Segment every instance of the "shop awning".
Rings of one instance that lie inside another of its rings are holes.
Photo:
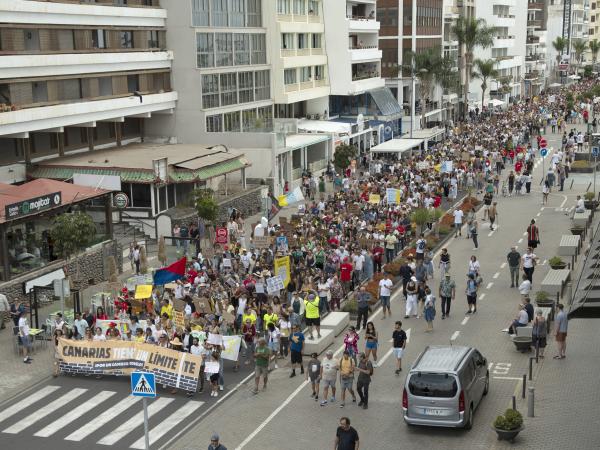
[[[417,149],[424,141],[424,139],[415,139],[404,138],[400,139],[392,139],[376,146],[370,149],[371,153],[403,153],[409,151],[413,149]]]

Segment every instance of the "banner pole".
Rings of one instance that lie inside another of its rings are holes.
[[[149,432],[148,427],[149,429],[148,420],[148,416],[147,401],[146,397],[143,397],[143,402],[144,422],[145,444],[145,449],[148,450],[150,449],[149,438]]]

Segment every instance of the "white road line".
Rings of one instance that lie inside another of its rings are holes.
[[[496,376],[492,376],[493,379],[507,380],[518,381],[522,381],[522,378],[516,377],[512,377]]]
[[[541,215],[541,213],[537,213],[536,217],[540,217]]]
[[[65,440],[74,441],[80,441],[97,430],[123,412],[128,410],[137,402],[141,401],[141,397],[128,396],[115,405],[105,411],[75,431],[65,438]]]
[[[384,364],[384,363],[387,359],[392,353],[394,349],[393,347],[387,351],[383,357],[378,360],[377,365],[379,367]]]
[[[469,320],[469,318],[471,317],[467,316],[462,320],[461,325],[464,325],[462,326],[466,325]]]
[[[520,238],[518,241],[519,244],[523,242],[523,238]]]
[[[546,265],[547,261],[546,258],[542,263],[541,265]]]
[[[494,231],[491,231],[488,233],[488,237],[491,237],[494,233]]]
[[[498,272],[496,272],[493,276],[493,277],[491,278],[496,279],[499,277],[500,273]]]
[[[516,250],[520,247],[517,245],[513,246],[515,247],[515,251]]]
[[[480,294],[480,295],[478,299],[481,300],[484,298],[485,298],[486,294],[484,293]]]
[[[149,431],[149,444],[152,445],[167,433],[175,428],[182,420],[186,420],[189,415],[193,413],[204,404],[204,402],[198,401],[188,401],[185,405],[179,408],[178,410],[168,417],[160,422],[161,423]],[[129,448],[145,449],[145,438],[141,437]]]
[[[133,431],[138,427],[142,426],[144,422],[144,412],[143,410],[136,413],[128,420],[116,429],[107,433],[105,437],[98,441],[97,444],[104,445],[113,445]],[[148,418],[152,417],[155,414],[171,403],[175,399],[163,397],[161,397],[149,403],[148,410]]]
[[[540,209],[542,212],[545,208],[546,207],[541,207]]]
[[[31,405],[44,398],[60,388],[59,386],[46,386],[38,391],[23,399],[11,406],[3,410],[0,415],[0,422],[5,420],[17,413],[22,411]]]
[[[493,285],[494,284],[493,282],[489,282],[486,287],[486,289],[490,289]]]
[[[523,236],[527,236],[527,232],[525,232],[524,231]]]
[[[406,330],[407,340],[406,338],[407,343],[410,342],[411,330],[411,328],[410,328]]]
[[[114,395],[116,394],[116,392],[110,391],[102,391],[94,397],[66,413],[58,419],[45,427],[41,430],[34,434],[34,436],[43,437],[49,437],[83,415]]]
[[[452,335],[450,339],[452,341],[456,340],[460,333],[460,331],[455,331]]]
[[[501,264],[500,267],[502,269],[504,269],[506,267],[507,263],[505,262]]]
[[[7,429],[3,430],[4,433],[16,434],[24,430],[38,421],[51,414],[59,410],[68,403],[87,392],[87,389],[76,388],[69,391],[69,392],[55,400],[47,404],[21,420]]]

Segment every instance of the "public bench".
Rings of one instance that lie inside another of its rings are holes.
[[[560,270],[551,269],[546,275],[541,284],[540,290],[544,291],[553,296],[560,294],[561,299],[562,298],[564,286],[569,279],[570,275],[570,269],[558,269]]]
[[[341,334],[344,329],[349,325],[350,319],[350,314],[347,312],[330,312],[325,318],[321,319],[321,330],[326,329],[333,330],[335,338],[336,337]]]
[[[304,352],[305,355],[309,355],[313,353],[317,353],[319,355],[325,351],[329,346],[333,344],[334,340],[334,330],[330,329],[321,328],[320,331],[321,335],[320,339],[317,335],[316,330],[313,333],[314,339],[309,339],[310,333],[305,331]]]
[[[586,228],[588,225],[591,219],[591,210],[586,210],[583,212],[578,212],[574,213],[572,221],[573,221],[573,225],[577,227]]]

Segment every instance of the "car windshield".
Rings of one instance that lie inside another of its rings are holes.
[[[412,375],[409,381],[409,389],[412,395],[424,397],[430,397],[451,398],[455,396],[457,392],[457,384],[454,375],[434,373],[424,373],[420,372]]]

